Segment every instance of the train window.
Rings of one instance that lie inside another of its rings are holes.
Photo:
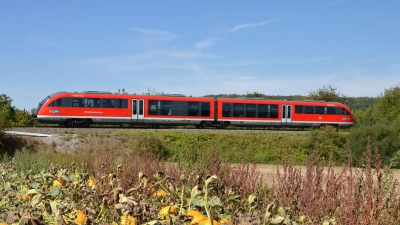
[[[272,104],[270,106],[269,104],[270,117],[268,118],[278,118],[278,105],[276,104]]]
[[[246,117],[256,117],[256,104],[246,104]]]
[[[325,107],[321,106],[316,106],[316,114],[325,114]]]
[[[312,106],[305,106],[305,113],[308,114],[314,114],[314,107]]]
[[[117,99],[116,103],[117,101],[117,103],[116,107],[119,108],[128,108],[128,103],[127,105],[128,100],[126,99]]]
[[[101,99],[101,108],[108,108],[108,104],[109,106],[108,102],[109,103],[106,99]]]
[[[199,104],[201,104],[201,116],[210,116],[210,103],[207,102],[203,102]]]
[[[160,101],[161,106],[160,109],[160,115],[172,115],[172,101]]]
[[[343,112],[340,114],[345,115],[349,115],[350,114],[349,111],[348,112],[345,108],[341,108],[341,112]]]
[[[68,99],[66,98],[60,98],[58,99],[57,99],[50,103],[48,106],[59,107],[66,107],[68,106],[67,101],[68,103]]]
[[[232,117],[232,104],[228,103],[223,103],[222,105],[223,109],[222,116],[225,117]]]
[[[93,99],[85,99],[84,102],[84,106],[87,107],[94,107],[94,104],[95,100]]]
[[[244,113],[244,104],[242,103],[235,103],[233,104],[234,108],[234,112],[233,116],[236,117],[243,117]]]
[[[188,116],[199,116],[199,102],[188,102]]]
[[[102,99],[101,106],[103,108],[115,108],[115,99]]]
[[[72,99],[72,107],[82,107],[84,106],[83,101],[83,99],[81,98],[76,98]]]
[[[267,118],[268,116],[268,108],[269,108],[267,104],[259,104],[258,107],[258,118]]]
[[[295,113],[301,114],[304,113],[303,110],[304,106],[300,105],[295,105]]]
[[[133,101],[132,102],[132,115],[136,115],[137,113],[137,101],[135,100]]]
[[[336,107],[327,107],[327,114],[334,115],[336,114]]]
[[[139,115],[143,115],[144,108],[143,107],[143,100],[139,100]]]
[[[158,109],[159,109],[158,105],[158,101],[156,100],[149,100],[148,103],[148,114],[151,115],[158,115]]]
[[[100,101],[101,103],[101,99],[96,98],[92,100],[94,100],[94,107],[100,108],[99,107],[101,106]]]

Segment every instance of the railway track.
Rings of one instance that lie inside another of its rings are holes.
[[[71,128],[72,127],[54,126],[13,126],[6,129],[7,134],[24,135],[23,133],[31,133],[33,137],[35,133],[36,134],[43,134],[43,136],[47,135],[56,134],[63,134],[83,132],[100,132],[127,131],[144,131],[161,130],[165,130],[185,132],[238,132],[242,133],[249,132],[294,132],[303,133],[308,132],[304,130],[272,129],[259,128],[261,129],[252,128],[248,129],[240,128],[216,129],[215,128],[203,129],[198,129],[194,127],[158,127],[158,128],[142,126],[132,127],[106,126],[77,127]]]

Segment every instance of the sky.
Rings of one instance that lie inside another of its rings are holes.
[[[49,94],[60,91],[106,91],[117,92],[122,89],[129,93],[141,94],[150,91],[197,96],[213,94],[242,94],[257,92],[269,95],[306,95],[325,86],[332,86],[339,93],[349,97],[377,97],[385,91],[400,84],[400,1],[396,0],[338,0],[278,1],[256,0],[247,1],[231,0],[209,1],[170,0],[122,1],[88,0],[84,1],[72,0],[1,1],[0,10],[0,94],[5,94],[13,100],[12,105],[17,108],[30,110]]]

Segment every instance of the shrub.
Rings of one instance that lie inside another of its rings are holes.
[[[341,164],[347,161],[346,145],[347,141],[347,134],[342,132],[338,132],[336,128],[332,126],[326,126],[319,129],[314,129],[309,131],[306,141],[306,148],[311,152],[318,148],[321,159],[323,162],[327,162],[332,155],[334,162]]]
[[[12,125],[20,126],[29,125],[33,125],[33,120],[32,120],[29,112],[25,110],[15,109],[14,120],[12,123]]]
[[[6,141],[6,136],[5,131],[9,126],[9,125],[4,116],[2,111],[0,109],[0,156],[6,153],[5,143]]]
[[[350,149],[347,149],[348,155],[348,163],[344,165],[340,171],[335,171],[332,166],[333,162],[329,161],[330,162],[327,168],[322,168],[318,150],[309,155],[306,171],[301,171],[301,169],[289,164],[287,159],[283,163],[283,171],[277,168],[276,183],[273,193],[281,204],[288,207],[291,217],[302,222],[301,224],[345,224],[349,225],[358,224],[399,224],[399,213],[400,205],[398,191],[398,181],[393,178],[392,170],[390,166],[384,171],[381,167],[381,163],[377,148],[373,154],[369,140],[366,145],[364,159],[365,163],[365,167],[361,168],[354,168]],[[398,159],[399,153],[394,157]]]
[[[144,153],[151,153],[160,156],[161,158],[165,158],[169,155],[168,154],[167,150],[163,141],[156,133],[152,132],[144,132],[139,134],[134,142],[134,147],[136,151]]]
[[[399,139],[396,134],[391,128],[389,124],[384,122],[382,122],[372,125],[370,125],[357,127],[353,129],[349,136],[349,142],[353,153],[353,157],[356,164],[360,165],[365,163],[362,159],[365,152],[365,147],[367,144],[369,137],[371,142],[371,147],[379,149],[379,153],[383,164],[388,165],[389,161],[400,148],[400,143]]]

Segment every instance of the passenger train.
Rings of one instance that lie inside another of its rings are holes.
[[[142,125],[169,126],[194,125],[198,128],[205,128],[209,127],[224,128],[228,126],[259,127],[319,127],[323,125],[331,125],[341,128],[354,126],[354,118],[350,110],[346,105],[336,102],[314,101],[270,100],[258,98],[228,98],[194,97],[177,94],[149,95],[142,95],[96,91],[85,91],[83,92],[58,92],[48,96],[40,102],[33,117],[37,119],[39,123],[48,124],[57,124],[68,127],[77,126],[88,127],[92,124]]]

